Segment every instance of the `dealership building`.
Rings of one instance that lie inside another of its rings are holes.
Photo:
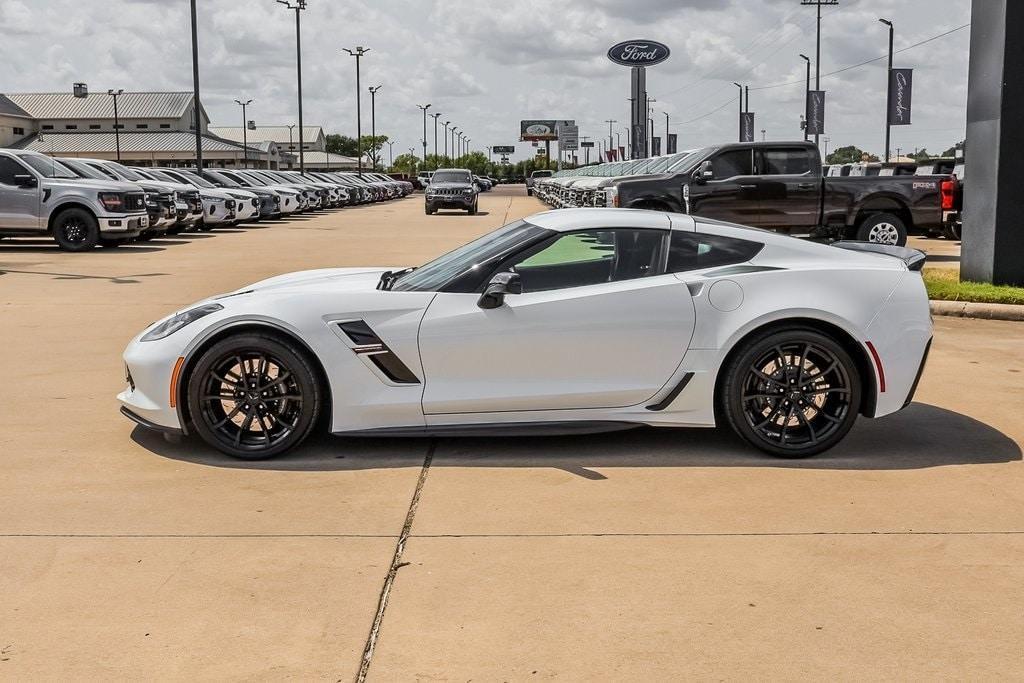
[[[210,127],[209,131],[218,137],[251,146],[271,144],[291,156],[282,168],[299,168],[299,136],[297,126],[279,125],[259,126],[251,123],[244,131],[242,127]],[[303,126],[302,147],[305,167],[310,170],[356,170],[357,158],[326,152],[326,136],[321,126]],[[370,167],[368,159],[364,157],[364,167]]]

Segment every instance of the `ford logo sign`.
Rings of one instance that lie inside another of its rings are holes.
[[[643,67],[656,65],[666,60],[671,55],[668,47],[660,42],[649,40],[632,40],[619,43],[610,48],[607,54],[609,59],[617,65]]]

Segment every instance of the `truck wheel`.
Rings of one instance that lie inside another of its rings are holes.
[[[53,237],[62,251],[79,252],[93,249],[99,241],[99,228],[96,220],[91,213],[83,209],[69,208],[58,214],[54,220],[52,229]]]
[[[943,226],[943,235],[946,239],[960,241],[961,239],[961,225],[955,221],[951,221]]]
[[[905,246],[908,238],[908,232],[902,220],[893,214],[884,213],[870,215],[860,226],[857,233],[857,240],[881,244],[897,246]]]
[[[478,206],[476,200],[473,205],[467,210],[468,215],[476,215],[478,211]]]
[[[527,191],[527,195],[529,196],[533,196],[534,193],[533,190],[528,188]]]

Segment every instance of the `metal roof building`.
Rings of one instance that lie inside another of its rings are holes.
[[[258,126],[253,129],[247,129],[243,131],[243,127],[210,127],[210,132],[224,138],[240,142],[244,139],[249,143],[272,141],[276,143],[282,150],[298,152],[299,137],[297,126],[274,125],[276,126]],[[321,126],[303,126],[303,148],[307,151],[326,151],[326,137]]]

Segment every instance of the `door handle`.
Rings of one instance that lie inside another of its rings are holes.
[[[815,184],[811,183],[800,183],[796,186],[800,189],[811,189],[815,187]]]
[[[754,189],[758,186],[755,184],[742,184],[738,186],[740,187],[738,188],[747,190],[751,189]]]

